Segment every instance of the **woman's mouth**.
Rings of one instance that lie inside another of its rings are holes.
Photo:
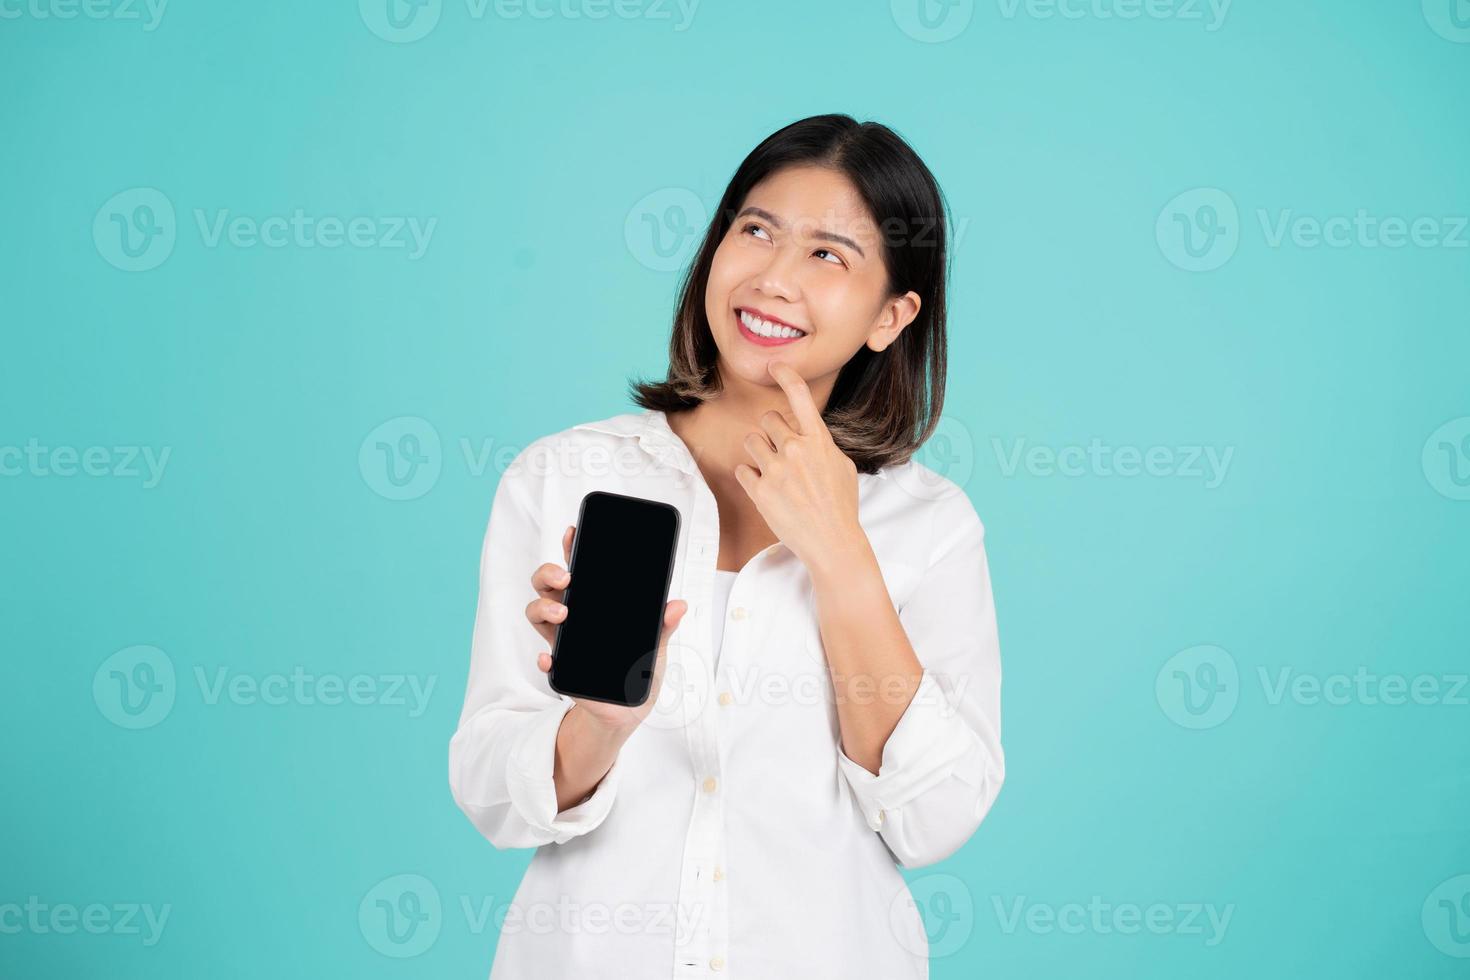
[[[778,346],[788,344],[805,337],[806,333],[796,328],[766,320],[744,309],[735,310],[740,333],[745,339],[762,346]]]

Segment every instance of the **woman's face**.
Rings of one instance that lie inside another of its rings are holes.
[[[775,386],[765,367],[773,359],[788,361],[808,382],[832,378],[862,346],[883,351],[918,313],[920,300],[915,292],[889,296],[879,230],[852,184],[838,171],[803,164],[776,171],[751,189],[714,256],[705,296],[706,314],[720,354],[721,377],[728,386],[735,377],[754,384]],[[751,321],[741,314],[766,317],[776,330]],[[802,332],[798,337],[761,335],[792,333],[784,325]]]

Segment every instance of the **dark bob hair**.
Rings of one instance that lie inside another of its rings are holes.
[[[631,399],[643,408],[678,413],[719,395],[718,353],[705,312],[705,294],[713,258],[751,188],[781,168],[798,165],[820,166],[844,173],[866,205],[881,236],[890,297],[912,290],[921,298],[919,314],[881,353],[863,345],[840,370],[822,416],[836,443],[864,474],[907,461],[938,425],[943,402],[946,370],[947,207],[934,176],[910,146],[887,126],[874,122],[860,123],[846,114],[825,114],[799,120],[770,135],[744,159],[728,185],[705,234],[696,258],[683,276],[672,332],[667,380],[630,382]]]

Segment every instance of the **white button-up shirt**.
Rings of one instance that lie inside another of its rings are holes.
[[[720,533],[716,500],[685,445],[660,411],[646,409],[576,426],[534,441],[509,465],[495,492],[482,557],[466,703],[449,747],[449,780],[455,801],[496,848],[538,847],[502,924],[490,980],[735,977],[751,980],[928,977],[925,929],[899,870],[939,862],[966,842],[989,810],[1005,778],[1000,728],[998,636],[981,521],[961,488],[915,460],[859,476],[859,516],[907,635],[924,669],[917,691],[884,746],[878,773],[869,772],[842,752],[836,705],[807,569],[784,545],[774,544],[745,563],[730,591],[719,664],[712,666],[712,602]],[[525,618],[532,572],[544,562],[565,563],[560,538],[593,488],[669,502],[684,515],[669,597],[686,599],[690,608],[669,641],[660,697],[589,798],[558,814],[552,772],[557,731],[573,699],[553,692],[534,661],[546,644]]]

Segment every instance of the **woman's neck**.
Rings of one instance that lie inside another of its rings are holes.
[[[667,415],[670,427],[684,442],[706,475],[712,472],[732,477],[736,464],[753,462],[743,443],[749,433],[762,430],[760,419],[767,411],[774,410],[782,414],[794,429],[796,421],[788,398],[781,387],[743,384],[728,387],[716,397],[688,410]],[[819,409],[826,404],[832,383],[809,382],[813,398]]]

